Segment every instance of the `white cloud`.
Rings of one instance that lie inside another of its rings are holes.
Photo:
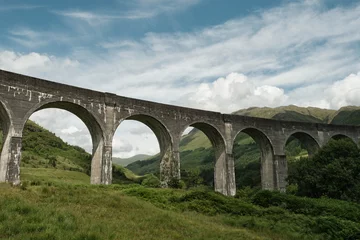
[[[86,126],[78,117],[71,113],[67,111],[59,109],[43,109],[31,115],[30,119],[54,133],[66,142],[72,145],[76,145],[84,148],[87,152],[92,153],[92,145],[91,136],[89,131]]]
[[[331,108],[337,109],[343,106],[350,105],[360,105],[360,72],[356,73],[358,74],[350,74],[349,76],[342,80],[334,82],[331,86],[326,89],[324,93],[326,96]]]
[[[73,126],[70,126],[70,127],[63,129],[61,129],[61,133],[70,135],[81,131],[81,129],[80,131],[77,127]]]
[[[106,23],[121,19],[134,20],[145,19],[152,18],[164,13],[172,13],[183,10],[194,5],[198,4],[201,0],[136,0],[131,3],[127,5],[129,9],[125,11],[96,12],[77,10],[51,11],[55,14],[87,22],[89,25],[96,26]]]
[[[267,85],[257,86],[244,75],[237,73],[231,73],[224,78],[219,78],[215,81],[211,83],[201,83],[197,90],[188,95],[188,104],[196,107],[210,110],[214,110],[222,112],[232,112],[239,109],[254,106],[267,106],[271,107],[285,104],[288,97],[284,92],[284,90],[277,87]]]

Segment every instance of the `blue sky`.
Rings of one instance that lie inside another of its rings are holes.
[[[79,1],[31,1],[31,5],[25,1],[0,1],[2,7],[0,7],[1,17],[0,27],[11,34],[15,30],[26,29],[41,32],[61,32],[70,38],[79,39],[70,44],[48,45],[38,46],[34,45],[33,50],[45,51],[49,53],[62,55],[71,51],[72,49],[85,46],[98,48],[97,41],[139,39],[149,32],[159,33],[192,31],[214,25],[221,24],[230,19],[245,16],[250,13],[278,5],[282,2],[277,0],[271,1],[258,0],[252,1],[229,1],[213,0],[202,1],[198,0],[180,1],[147,1],[135,1],[119,0],[102,2],[81,0]],[[5,46],[14,47],[13,39],[7,35],[2,35],[2,40]],[[94,26],[91,30],[81,26],[81,22],[75,23],[76,19]],[[29,47],[19,46],[15,49],[29,50]],[[101,31],[95,28],[101,25]],[[73,19],[65,17],[73,16]]]
[[[83,1],[0,1],[0,68],[11,71],[96,90],[111,92],[121,95],[154,101],[229,113],[242,108],[267,106],[272,107],[292,104],[337,109],[344,105],[360,105],[360,5],[359,1],[313,0],[285,1],[254,0],[250,1],[226,0],[143,0]],[[158,149],[155,137],[146,127],[129,122],[120,125],[121,131],[115,138],[115,155],[128,156],[139,153],[155,153]],[[87,129],[76,117],[66,115],[69,121],[63,123],[48,115],[67,114],[57,110],[44,110],[33,115],[32,119],[50,129],[70,143],[79,144],[88,150],[92,148]],[[132,144],[143,138],[140,145]]]

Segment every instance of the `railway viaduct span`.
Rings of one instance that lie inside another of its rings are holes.
[[[214,177],[214,190],[226,195],[235,195],[236,191],[235,174],[233,151],[234,140],[239,133],[243,132],[251,136],[261,149],[261,180],[263,189],[286,191],[287,164],[284,147],[291,136],[299,139],[308,150],[309,155],[314,153],[332,138],[341,137],[348,137],[358,144],[360,136],[360,127],[274,120],[219,113],[175,106],[118,96],[114,94],[95,91],[62,84],[0,70],[0,115],[4,139],[0,157],[0,182],[20,183],[20,169],[22,138],[24,125],[31,115],[38,110],[49,108],[56,108],[66,110],[74,114],[84,122],[90,132],[93,146],[91,168],[91,184],[112,184],[112,145],[114,133],[121,122],[127,119],[140,121],[152,129],[159,142],[161,160],[160,167],[160,181],[165,188],[171,179],[180,179],[180,164],[179,145],[181,137],[187,127],[192,126],[204,132],[211,142],[215,150]]]

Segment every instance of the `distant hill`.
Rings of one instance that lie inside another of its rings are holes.
[[[335,124],[354,125],[360,125],[360,107],[354,106],[347,106],[341,108],[333,114],[330,116],[330,120],[329,123]]]
[[[127,165],[136,161],[143,160],[145,160],[153,156],[144,154],[139,154],[128,158],[122,158],[114,157],[112,158],[113,162],[113,164],[116,164],[122,166],[127,166]]]
[[[288,105],[290,106],[285,106],[273,108],[264,107],[260,108],[255,107],[246,109],[239,110],[233,113],[235,114],[254,117],[267,118],[280,120],[295,121],[309,122],[328,123],[332,115],[333,115],[337,112],[334,110],[324,109],[312,107],[308,107],[306,108],[293,105]]]

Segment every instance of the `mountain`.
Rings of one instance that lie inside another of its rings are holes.
[[[354,106],[347,106],[341,108],[333,114],[329,117],[331,117],[329,122],[335,124],[354,125],[359,125],[360,123],[360,107]]]
[[[127,165],[136,161],[146,160],[147,159],[153,156],[144,154],[139,154],[128,158],[120,158],[114,157],[112,158],[113,162],[113,164],[116,164],[122,166],[127,166]]]
[[[306,108],[293,105],[288,105],[290,106],[285,106],[273,108],[266,107],[260,108],[255,107],[246,109],[239,110],[233,113],[234,114],[255,117],[275,119],[280,120],[295,121],[310,122],[325,123],[329,123],[331,116],[337,112],[334,110],[317,108],[313,107],[308,107]]]
[[[239,110],[233,113],[240,115],[281,120],[310,122],[321,123],[344,124],[360,125],[360,107],[349,106],[341,108],[337,111],[333,110],[310,107],[307,108],[292,105],[283,107],[271,108],[265,107],[261,108],[255,107]],[[196,168],[200,173],[199,174],[207,185],[213,185],[213,165],[215,157],[209,140],[201,131],[194,129],[186,135],[184,135],[180,143],[181,174],[183,179],[186,180],[186,176]],[[234,152],[236,175],[236,180],[238,187],[245,186],[260,186],[260,151],[253,139],[246,134],[240,133],[235,141]],[[126,167],[138,174],[154,173],[158,175],[160,158],[155,156],[146,160],[133,162]],[[296,139],[287,144],[286,150],[288,158],[292,160],[307,156],[307,152]]]

